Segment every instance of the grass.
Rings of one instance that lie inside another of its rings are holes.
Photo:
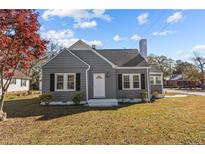
[[[29,95],[16,99],[15,97],[11,100],[7,98],[7,101],[4,108],[8,116],[8,120],[4,122],[0,122],[0,144],[205,144],[205,97],[197,96],[191,96],[180,98],[174,98],[160,99],[153,103],[141,104],[126,105],[113,108],[92,108],[81,106],[40,106],[37,95]]]

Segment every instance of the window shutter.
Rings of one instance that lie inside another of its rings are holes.
[[[76,73],[76,91],[80,91],[80,73]]]
[[[121,90],[122,90],[122,74],[118,74],[118,89]]]
[[[55,83],[55,74],[50,74],[50,91],[54,91]]]
[[[141,74],[141,89],[145,89],[145,74]]]

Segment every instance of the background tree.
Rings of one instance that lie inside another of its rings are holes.
[[[205,57],[203,57],[196,53],[194,53],[194,58],[193,59],[197,68],[200,72],[200,78],[202,89],[204,90],[205,88],[204,83],[205,83],[204,79],[205,80],[204,78],[205,74]]]
[[[30,62],[30,67],[25,73],[31,78],[30,83],[30,89],[33,90],[39,90],[39,83],[42,77],[42,69],[41,69],[43,65],[47,61],[54,57],[63,47],[51,41],[49,41],[49,43],[47,45],[47,49],[44,56],[39,59],[34,59],[34,60]]]
[[[152,55],[154,54],[148,56],[148,63],[151,64],[157,64],[159,65],[161,70],[163,73],[164,77],[166,76],[170,76],[174,73],[171,73],[174,71],[175,61],[173,59],[169,58],[166,58],[168,57],[161,55],[162,56]]]
[[[59,51],[63,49],[63,47],[58,44],[51,41],[51,40],[48,42],[50,42],[47,46],[47,50],[44,60],[46,60],[46,61],[54,57]]]
[[[38,19],[38,14],[33,10],[0,10],[0,78],[1,88],[2,94],[0,100],[0,120],[6,120],[6,113],[3,112],[3,108],[5,96],[11,80],[13,76],[16,69],[23,70],[27,70],[30,66],[30,62],[43,56],[45,52],[46,46],[47,41],[43,40],[38,33],[40,26]]]

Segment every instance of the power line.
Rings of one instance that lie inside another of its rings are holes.
[[[156,19],[153,23],[142,36],[143,37],[145,37],[155,26],[155,24],[156,26],[158,22],[159,23],[162,18],[163,20],[163,17],[165,17],[167,13],[167,10],[163,10],[163,12],[159,14],[158,18],[156,18]]]

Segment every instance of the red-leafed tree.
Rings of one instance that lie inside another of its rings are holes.
[[[16,69],[23,70],[27,70],[30,66],[30,62],[36,59],[40,58],[45,54],[46,46],[47,42],[41,38],[38,32],[40,25],[38,21],[38,13],[34,10],[0,10],[0,85],[2,93],[0,100],[0,120],[6,120],[6,114],[3,110],[4,100],[8,87]]]

